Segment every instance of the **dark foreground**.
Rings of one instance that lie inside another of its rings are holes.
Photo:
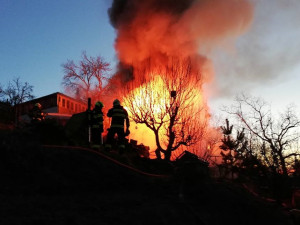
[[[93,153],[74,149],[46,148],[31,146],[34,150],[34,156],[25,160],[21,158],[12,158],[18,155],[5,154],[6,161],[1,160],[0,215],[0,224],[50,224],[73,224],[177,224],[206,225],[229,224],[247,225],[258,224],[288,225],[292,224],[288,213],[275,203],[268,203],[254,197],[238,185],[214,181],[200,178],[199,180],[177,178],[173,176],[165,178],[157,178],[139,174],[127,168],[123,167]]]
[[[264,201],[255,197],[238,184],[215,181],[198,173],[188,173],[176,170],[168,164],[151,160],[142,160],[132,157],[131,161],[124,157],[119,157],[115,152],[108,155],[117,161],[114,162],[94,152],[73,148],[47,147],[41,145],[31,133],[22,131],[12,134],[0,135],[0,225],[17,224],[58,225],[119,224],[147,224],[220,225],[224,224],[239,225],[293,225],[288,212],[277,204]],[[119,160],[124,163],[133,164],[141,170],[154,174],[169,174],[165,178],[141,174],[133,170],[118,164]],[[51,132],[51,136],[46,136],[50,141],[63,142],[64,138],[57,132]]]

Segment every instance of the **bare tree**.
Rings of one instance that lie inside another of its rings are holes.
[[[195,71],[189,59],[181,60],[177,59],[173,59],[164,67],[152,69],[152,66],[148,64],[140,70],[135,69],[134,73],[135,77],[144,77],[145,79],[139,87],[134,84],[128,89],[133,90],[128,92],[124,99],[124,104],[130,112],[131,119],[137,123],[144,124],[154,133],[156,146],[157,146],[156,155],[159,159],[162,152],[165,160],[170,160],[173,152],[183,146],[190,146],[200,141],[206,127],[208,114],[205,109],[205,104],[202,99],[200,93],[202,82],[202,77],[199,71]],[[144,74],[151,74],[149,80]],[[159,73],[159,77],[154,75]]]
[[[73,60],[68,60],[67,63],[62,64],[64,71],[64,75],[62,83],[66,89],[70,89],[74,94],[74,95],[82,100],[86,100],[88,97],[92,97],[97,100],[103,94],[105,85],[103,83],[106,79],[106,72],[110,71],[110,64],[104,61],[104,59],[99,56],[97,57],[87,57],[86,52],[82,52],[82,58],[77,65]]]
[[[236,116],[242,123],[246,129],[260,141],[259,152],[265,163],[270,166],[273,170],[286,176],[288,175],[287,162],[290,158],[299,155],[295,150],[291,148],[292,144],[297,142],[299,139],[299,134],[297,129],[300,125],[300,122],[296,115],[293,107],[287,107],[277,120],[275,120],[267,103],[260,99],[248,96],[242,94],[236,98],[236,104],[231,109],[227,109],[226,111]]]
[[[7,84],[8,85],[4,88],[0,86],[0,97],[2,101],[6,101],[12,106],[14,106],[24,102],[28,100],[30,100],[34,98],[33,93],[32,95],[33,90],[33,86],[28,83],[29,82],[22,83],[19,77],[16,78],[15,78]]]
[[[34,95],[32,94],[33,90],[33,86],[26,82],[25,83],[21,82],[20,78],[18,77],[13,79],[13,80],[8,82],[7,86],[4,89],[1,85],[0,88],[0,97],[1,101],[7,102],[12,106],[11,110],[11,114],[14,115],[15,124],[18,126],[19,122],[19,109],[18,105],[28,100],[34,99]]]

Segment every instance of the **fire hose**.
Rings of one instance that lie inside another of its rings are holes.
[[[89,152],[95,154],[96,154],[101,157],[111,161],[112,162],[118,165],[126,168],[139,174],[151,177],[162,178],[169,178],[170,176],[171,175],[161,174],[154,174],[146,172],[143,171],[126,164],[120,162],[98,151],[95,151],[95,150],[83,147],[75,146],[69,146],[51,145],[42,145],[42,147],[47,148],[60,148],[72,150],[79,150]],[[185,201],[183,196],[181,192],[179,195],[181,202],[185,207],[187,209],[192,213],[197,220],[199,225],[206,225],[206,223],[200,218],[198,214],[195,210],[193,206],[192,206],[187,202]]]
[[[75,150],[80,150],[90,152],[96,154],[101,157],[111,161],[112,162],[116,164],[131,170],[140,174],[152,177],[167,178],[169,177],[169,175],[161,174],[154,174],[142,171],[127,164],[121,163],[121,162],[110,157],[98,151],[95,151],[95,150],[83,147],[75,146],[69,146],[51,145],[42,145],[42,147],[47,148],[60,148],[72,150],[77,149]]]

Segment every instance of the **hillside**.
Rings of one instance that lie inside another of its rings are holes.
[[[287,225],[292,224],[287,213],[279,206],[273,203],[268,203],[256,198],[237,184],[222,182],[217,182],[208,178],[178,176],[175,172],[166,177],[158,177],[142,174],[112,161],[106,157],[114,158],[126,164],[126,158],[117,156],[113,153],[104,157],[94,152],[78,148],[43,147],[40,143],[35,141],[29,134],[20,133],[12,136],[7,136],[1,140],[1,146],[0,173],[1,177],[0,196],[0,224],[57,224],[168,224],[215,225],[219,224],[246,225],[259,224]],[[156,162],[143,161],[150,166],[144,166],[148,173],[158,173],[158,169],[150,171],[154,164],[163,169],[169,166],[163,166]]]

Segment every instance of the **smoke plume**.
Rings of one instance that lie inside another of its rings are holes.
[[[216,70],[219,93],[219,96],[228,97],[232,97],[236,92],[245,91],[255,91],[255,89],[260,89],[265,86],[271,86],[289,79],[288,74],[299,65],[300,57],[300,32],[299,28],[300,24],[300,1],[294,0],[283,1],[279,0],[266,1],[262,0],[253,0],[255,9],[252,26],[247,33],[240,37],[236,44],[235,51],[216,51],[213,59],[215,63],[217,71]]]
[[[253,16],[253,5],[247,0],[147,0],[143,1],[139,0],[114,0],[111,7],[108,11],[111,23],[116,30],[117,36],[115,43],[115,47],[119,61],[119,71],[116,76],[123,81],[133,79],[131,71],[134,66],[139,64],[150,58],[155,65],[164,64],[169,59],[173,57],[179,58],[188,57],[192,59],[193,65],[202,71],[203,75],[208,82],[213,76],[213,70],[212,65],[208,56],[212,49],[216,47],[233,41],[239,36],[245,32],[251,24]]]

